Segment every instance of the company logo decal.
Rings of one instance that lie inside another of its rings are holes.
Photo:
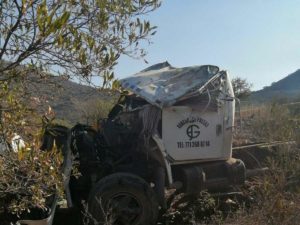
[[[208,140],[200,140],[201,135],[200,127],[203,126],[206,128],[209,126],[209,122],[206,120],[200,117],[189,117],[187,118],[182,120],[177,124],[177,128],[181,129],[182,127],[186,127],[186,137],[188,137],[188,140],[181,141],[177,141],[177,147],[182,149],[191,148],[199,148],[210,147],[210,141]]]
[[[193,124],[189,126],[188,125],[186,132],[186,133],[190,140],[197,138],[200,134],[200,129],[198,125]]]

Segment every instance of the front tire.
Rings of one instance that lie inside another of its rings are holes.
[[[158,202],[155,194],[149,184],[139,177],[128,173],[117,173],[108,176],[100,180],[92,190],[89,196],[88,204],[89,220],[89,224],[94,225],[154,225],[158,216]]]

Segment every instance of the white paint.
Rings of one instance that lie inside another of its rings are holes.
[[[15,133],[11,141],[12,148],[14,152],[18,152],[21,149],[25,148],[25,143],[21,136]]]

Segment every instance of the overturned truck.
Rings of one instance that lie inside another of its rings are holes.
[[[230,79],[226,71],[221,71],[218,67],[209,65],[180,68],[174,68],[166,62],[150,67],[132,76],[120,81],[122,87],[127,91],[111,111],[108,118],[100,122],[98,131],[94,131],[86,126],[78,125],[71,130],[71,150],[78,164],[82,177],[70,177],[69,188],[69,203],[80,207],[80,202],[85,199],[88,203],[89,224],[106,224],[122,224],[141,225],[154,224],[157,218],[159,209],[166,208],[165,189],[175,189],[179,192],[191,194],[196,194],[203,190],[220,191],[234,185],[242,184],[245,179],[245,167],[242,161],[232,158],[232,141],[234,125],[235,99]]]

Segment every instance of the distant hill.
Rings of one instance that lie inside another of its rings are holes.
[[[27,89],[29,93],[29,98],[30,104],[34,107],[38,109],[41,114],[46,113],[50,105],[55,113],[55,117],[69,122],[70,124],[74,124],[78,122],[86,123],[85,114],[89,111],[93,110],[93,107],[96,107],[99,100],[106,101],[111,100],[116,93],[101,90],[101,91],[93,87],[76,83],[58,76],[48,76],[42,79],[35,76],[29,76],[27,83]]]
[[[262,102],[274,100],[285,100],[287,99],[292,100],[299,99],[300,97],[300,69],[278,81],[273,83],[269,86],[266,87],[261,90],[252,93],[250,97],[250,101],[258,102]]]

